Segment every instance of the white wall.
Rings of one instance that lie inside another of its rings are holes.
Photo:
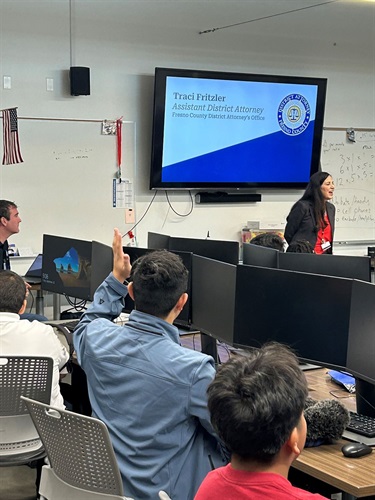
[[[0,89],[1,109],[18,105],[19,116],[89,119],[114,119],[121,116],[137,124],[136,162],[136,215],[139,220],[154,194],[148,190],[148,178],[151,142],[153,83],[153,73],[156,66],[315,76],[328,78],[328,89],[325,123],[326,127],[375,127],[375,88],[373,32],[368,34],[368,50],[349,57],[346,48],[321,50],[318,31],[316,40],[306,40],[305,46],[293,52],[283,49],[283,44],[265,36],[254,39],[244,58],[244,52],[216,50],[214,42],[201,43],[191,48],[171,47],[156,39],[153,45],[142,44],[142,34],[134,27],[125,29],[116,15],[116,2],[106,2],[108,9],[113,9],[113,20],[103,25],[93,6],[76,7],[74,12],[73,65],[89,66],[91,70],[91,96],[73,97],[69,96],[68,73],[70,59],[68,1],[1,1],[0,6],[1,39],[0,44],[0,74],[12,76],[12,90]],[[278,219],[282,222],[294,202],[302,192],[265,192],[261,203],[228,205],[196,205],[189,217],[177,217],[170,208],[163,193],[158,194],[150,210],[137,229],[138,246],[146,246],[148,230],[181,236],[205,237],[208,230],[211,237],[217,239],[238,239],[240,230],[248,220]],[[30,246],[36,254],[41,250],[41,238],[38,223],[48,210],[57,220],[63,216],[65,203],[77,203],[77,217],[68,236],[86,239],[95,239],[110,244],[113,225],[120,225],[121,231],[126,232],[131,226],[125,224],[123,214],[103,217],[101,207],[97,206],[94,212],[88,209],[88,198],[97,194],[83,190],[80,199],[71,200],[59,198],[46,204],[42,196],[35,197],[33,188],[41,185],[48,165],[42,159],[30,181],[30,198],[15,199],[14,193],[18,193],[17,184],[24,181],[15,174],[9,175],[10,168],[16,173],[18,166],[0,166],[0,197],[17,201],[23,220],[20,233],[11,239],[19,246]],[[170,199],[175,210],[183,214],[190,210],[190,200],[187,193],[170,193]],[[46,92],[46,77],[54,78],[54,92]],[[112,179],[116,165],[113,158],[108,166],[108,182]],[[347,248],[339,252],[363,253],[364,248]],[[22,137],[22,120],[19,121],[21,145],[27,145],[28,137]],[[355,36],[356,26],[348,37]],[[104,189],[103,185],[97,185],[98,192]]]

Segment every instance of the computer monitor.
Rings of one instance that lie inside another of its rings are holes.
[[[332,276],[356,279],[369,282],[371,281],[371,276],[370,257],[366,256],[355,256],[333,255],[326,254],[320,255],[314,254],[285,252],[279,254],[279,268],[282,269]]]
[[[88,241],[50,235],[43,235],[43,257],[41,287],[44,290],[85,300],[91,300],[91,289],[90,285],[91,281],[92,264],[91,260],[92,243]]]
[[[243,243],[243,264],[250,265],[272,268],[278,268],[279,256],[279,251],[275,249],[252,244],[250,243]]]
[[[358,280],[249,266],[237,266],[235,322],[233,344],[238,346],[258,347],[268,341],[277,341],[291,346],[302,360],[323,366],[350,372],[356,379],[357,409],[359,413],[375,416],[375,306],[375,285]],[[251,287],[257,291],[251,295]]]
[[[228,344],[233,344],[233,339],[234,316],[235,310],[236,266],[215,260],[195,255],[193,255],[192,286],[192,323],[200,331]]]
[[[191,252],[191,253],[235,265],[239,263],[239,242],[235,241],[219,240],[214,240],[210,238],[206,239],[200,239],[176,237],[170,236],[170,251],[180,251]]]
[[[23,277],[28,284],[40,284],[41,282],[42,268],[43,254],[38,254]]]
[[[270,340],[287,344],[296,350],[299,357],[306,361],[337,369],[346,367],[348,334],[350,321],[350,307],[352,280],[288,271],[243,265],[237,267],[235,327],[234,344],[240,347],[258,347]]]
[[[92,247],[91,260],[92,264],[91,269],[90,294],[90,300],[92,300],[95,292],[98,287],[106,278],[112,270],[113,266],[113,252],[112,247],[96,241],[92,241]]]
[[[188,238],[169,236],[161,234],[148,232],[148,248],[163,248],[172,251],[188,252],[209,258],[236,265],[239,261],[239,242],[226,240],[214,240],[209,238],[205,239]]]
[[[148,248],[151,249],[169,249],[169,244],[170,236],[162,234],[152,232],[148,232]]]
[[[302,361],[338,370],[346,370],[353,374],[357,382],[357,406],[359,413],[374,415],[375,401],[375,285],[358,280],[245,265],[234,266],[193,255],[192,308],[192,322],[197,329],[217,339],[240,348],[257,348],[269,341],[277,341],[291,346]]]
[[[187,301],[183,309],[178,317],[175,322],[177,326],[178,325],[188,327],[191,323],[191,286],[192,264],[192,254],[187,252],[179,252],[175,251],[174,253],[179,256],[182,260],[189,273],[188,283],[188,287],[187,292],[189,296]],[[155,251],[155,249],[134,247],[123,247],[123,251],[129,255],[131,263],[132,264],[139,258],[151,252]],[[134,302],[128,294],[125,298],[125,303],[124,312],[129,313],[134,309]]]
[[[375,284],[361,282],[355,280],[353,283],[353,289],[351,309],[351,334],[349,337],[348,348],[347,369],[356,379],[356,389],[357,411],[362,414],[369,415],[375,417],[375,307]]]

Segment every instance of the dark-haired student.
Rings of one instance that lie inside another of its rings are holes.
[[[256,236],[250,240],[250,244],[271,248],[284,252],[284,240],[278,234],[271,232],[264,232],[266,233],[261,233]]]
[[[53,358],[54,362],[51,396],[51,405],[61,408],[65,408],[59,385],[60,376],[60,372],[68,361],[69,356],[64,346],[62,345],[51,326],[38,321],[30,321],[21,318],[26,306],[26,299],[27,289],[24,280],[17,274],[9,270],[4,270],[0,272],[0,355],[5,356],[44,356]]]
[[[208,388],[208,402],[212,424],[232,455],[230,464],[210,472],[198,490],[195,500],[239,500],[243,499],[260,500],[268,499],[277,500],[317,500],[323,497],[292,486],[287,478],[289,469],[292,463],[300,454],[304,447],[306,436],[306,422],[304,418],[303,411],[308,391],[305,377],[299,366],[297,358],[287,347],[276,343],[266,345],[248,355],[238,355],[233,357],[219,369],[215,379]]]
[[[32,321],[22,318],[26,305],[27,287],[25,281],[18,275],[10,270],[0,270],[0,356],[45,356],[53,359],[53,371],[50,404],[63,410],[65,407],[59,384],[60,377],[65,366],[69,359],[69,354],[59,340],[51,326],[36,320]],[[44,459],[36,461],[36,490],[38,494],[42,467],[44,463]]]
[[[87,376],[89,396],[94,416],[105,422],[109,430],[123,480],[125,494],[138,500],[157,499],[159,490],[164,490],[174,500],[191,500],[203,479],[211,469],[224,464],[218,441],[211,425],[207,404],[207,388],[215,374],[213,359],[207,355],[181,347],[178,330],[173,324],[187,300],[188,272],[178,256],[164,250],[150,253],[137,260],[132,269],[128,255],[123,253],[121,236],[116,228],[113,243],[114,262],[113,271],[96,291],[93,302],[82,318],[74,333],[74,344],[78,359]],[[123,327],[112,322],[122,311],[127,292],[135,300],[135,308]]]
[[[335,186],[331,175],[326,172],[317,172],[311,176],[310,180],[302,197],[293,206],[287,218],[287,222],[284,234],[286,241],[290,244],[296,240],[308,240],[312,246],[316,254],[332,254],[333,241],[335,224],[335,206],[331,202],[333,198]]]
[[[287,253],[314,253],[314,249],[309,241],[305,240],[293,240],[289,245],[286,250]]]

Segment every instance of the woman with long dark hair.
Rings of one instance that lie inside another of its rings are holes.
[[[335,207],[330,201],[332,200],[334,191],[334,183],[331,175],[326,172],[317,172],[311,176],[309,183],[302,197],[293,206],[287,218],[287,223],[284,235],[288,244],[296,240],[306,240],[310,242],[313,247],[316,254],[332,253],[335,217]]]

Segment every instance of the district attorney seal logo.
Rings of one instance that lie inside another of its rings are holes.
[[[288,135],[298,135],[305,131],[310,121],[310,106],[306,98],[299,94],[290,94],[281,101],[278,110],[278,123],[283,132]]]

